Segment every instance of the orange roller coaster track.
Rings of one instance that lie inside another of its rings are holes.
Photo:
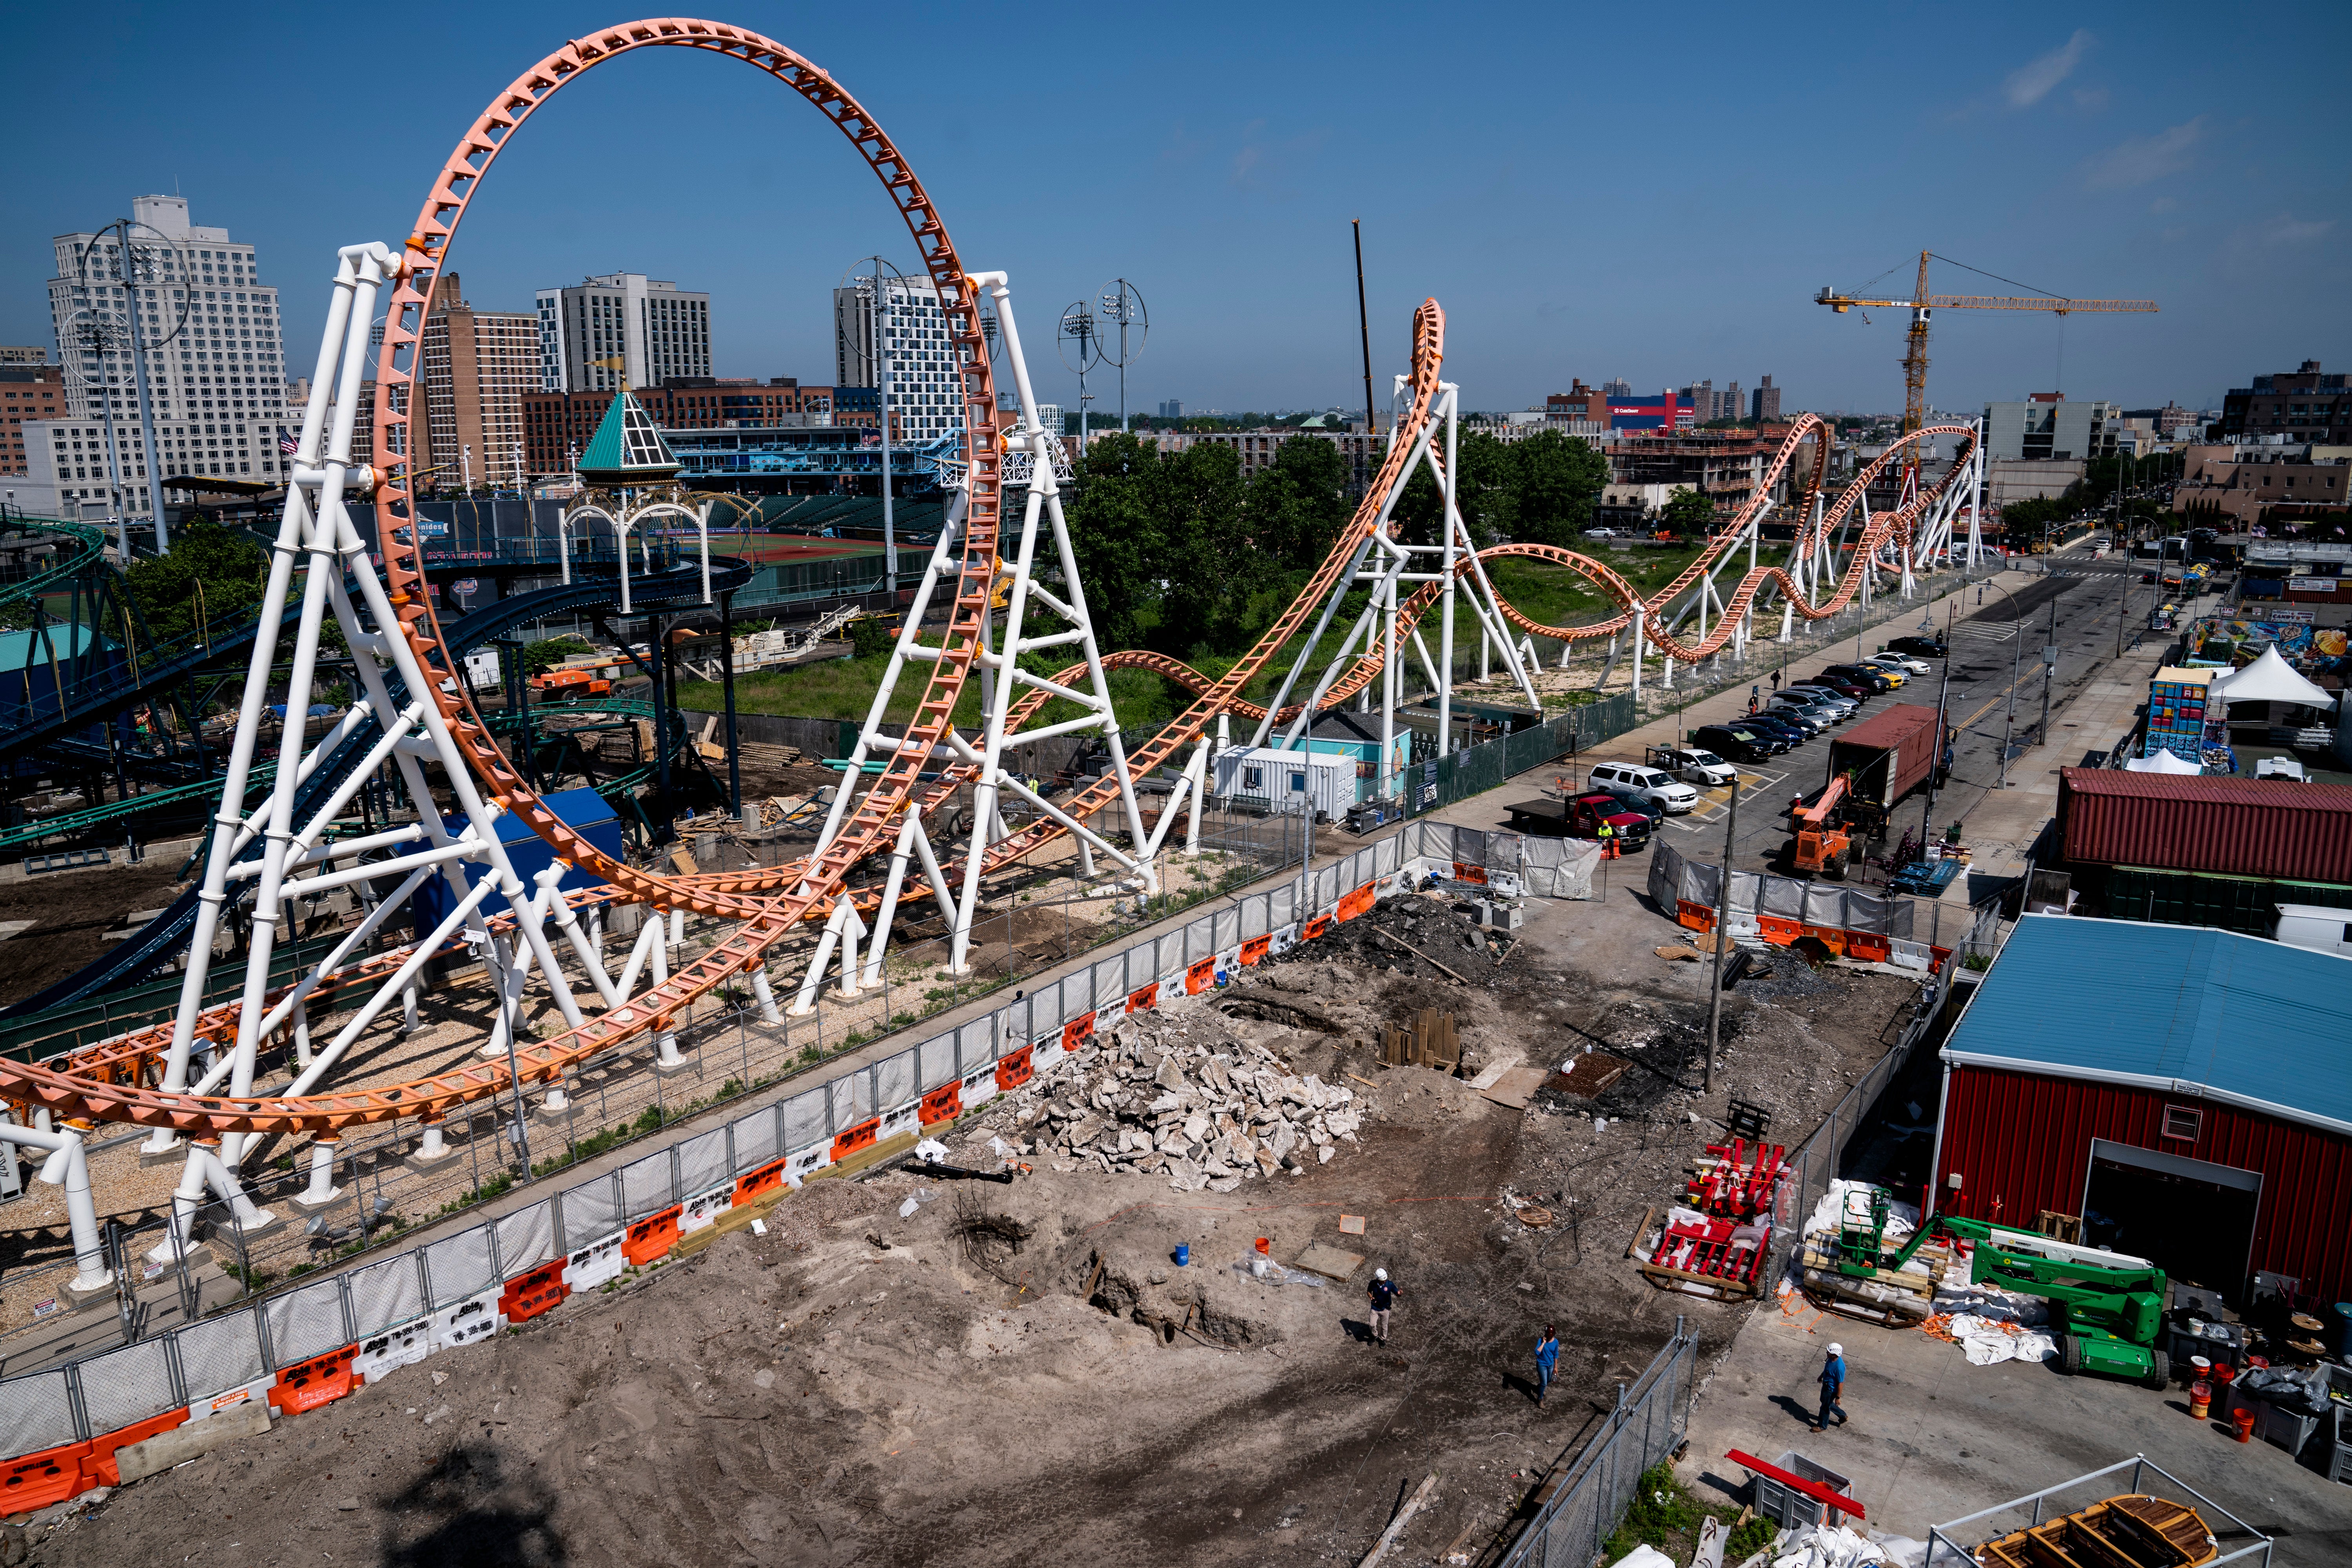
[[[555,1081],[573,1064],[671,1026],[694,999],[764,963],[768,950],[803,922],[824,918],[842,896],[870,909],[875,895],[848,886],[854,869],[889,847],[906,813],[937,810],[971,772],[959,764],[926,786],[919,775],[953,753],[950,719],[983,645],[1002,531],[1004,456],[993,436],[996,396],[975,287],[925,188],[875,118],[821,68],[762,35],[710,22],[668,18],[635,22],[570,42],[516,79],[477,120],[441,170],[405,242],[375,374],[376,531],[389,602],[406,647],[424,671],[454,670],[414,536],[413,423],[421,337],[434,286],[482,179],[520,126],[562,87],[593,67],[649,47],[685,47],[733,57],[768,73],[814,104],[866,161],[905,220],[940,295],[964,383],[966,512],[948,626],[907,737],[835,836],[811,858],[754,870],[666,878],[612,859],[572,830],[527,785],[474,707],[466,681],[425,682],[468,766],[498,804],[527,824],[562,858],[610,884],[573,903],[631,901],[738,922],[721,942],[662,981],[565,1032],[514,1044],[511,1061],[480,1061],[400,1085],[299,1097],[172,1093],[152,1086],[171,1026],[136,1032],[79,1052],[55,1067],[0,1063],[0,1099],[58,1115],[127,1122],[213,1139],[227,1132],[327,1131],[413,1117],[433,1119],[522,1083]],[[1214,680],[1160,654],[1110,653],[1105,664],[1152,668],[1196,693],[1193,702],[1130,758],[1137,777],[1161,766],[1223,714],[1265,715],[1240,694],[1348,581],[1361,549],[1384,522],[1383,500],[1405,479],[1438,398],[1444,314],[1432,300],[1414,311],[1409,400],[1380,473],[1308,584],[1243,658]],[[1502,606],[1522,631],[1571,640],[1604,636],[1685,593],[1744,536],[1808,434],[1818,433],[1807,510],[1825,475],[1828,428],[1808,416],[1789,433],[1753,501],[1665,591],[1645,602],[1608,565],[1571,550],[1507,544],[1483,553],[1543,559],[1579,572],[1621,604],[1616,618],[1589,626],[1549,628]],[[1934,491],[1903,508],[1873,518],[1832,596],[1815,605],[1782,568],[1758,568],[1742,579],[1713,636],[1689,646],[1656,634],[1654,646],[1684,661],[1709,656],[1768,584],[1812,620],[1848,604],[1885,542],[1905,541]],[[1028,857],[1069,831],[1044,819],[985,848],[984,872]],[[373,984],[393,974],[414,950],[373,955],[331,976],[314,996]],[[1334,707],[1360,692],[1382,668],[1378,652],[1356,659],[1318,704]],[[1819,542],[1895,456],[1891,448],[1800,540]],[[233,1003],[198,1015],[197,1036],[217,1044],[235,1037],[240,1008]],[[1114,803],[1118,784],[1108,777],[1063,805],[1080,821]],[[1444,593],[1432,582],[1398,606],[1399,632],[1408,630]],[[1031,721],[1050,696],[1033,691],[1012,708],[1009,728]]]

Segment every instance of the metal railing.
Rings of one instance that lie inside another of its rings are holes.
[[[2042,1523],[2051,1500],[2077,1489],[2089,1488],[2073,1506],[2056,1510],[2062,1514],[2119,1495],[2163,1496],[2168,1488],[2175,1501],[2185,1501],[2200,1510],[2207,1526],[2225,1545],[2233,1534],[2248,1542],[2208,1560],[2205,1568],[2258,1556],[2268,1568],[2273,1539],[2141,1456],[2131,1458],[1931,1528],[1924,1568],[1977,1568],[1978,1557],[1952,1532],[2003,1514],[2024,1513],[2031,1517],[1968,1531],[1979,1542]],[[2131,1473],[2128,1486],[2119,1489],[2113,1483],[2093,1486],[2126,1470]],[[2150,1489],[2149,1476],[2160,1478],[2166,1487]],[[2224,1532],[2214,1516],[2235,1528]]]

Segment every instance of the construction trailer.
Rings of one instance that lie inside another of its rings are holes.
[[[1299,814],[1310,809],[1328,820],[1338,820],[1358,800],[1358,763],[1352,756],[1263,748],[1225,750],[1215,757],[1215,792],[1221,799],[1255,804],[1273,815]]]

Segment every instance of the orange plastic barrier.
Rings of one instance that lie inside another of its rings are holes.
[[[1703,933],[1713,930],[1715,918],[1714,911],[1711,908],[1687,900],[1677,900],[1678,922],[1685,927]]]
[[[1331,916],[1318,915],[1307,921],[1300,931],[1300,941],[1314,941],[1327,933],[1332,924]]]
[[[509,1323],[520,1322],[552,1310],[570,1295],[570,1287],[563,1278],[568,1259],[559,1258],[509,1280],[499,1300],[499,1309]]]
[[[1930,945],[1929,950],[1931,960],[1929,970],[1930,974],[1939,974],[1942,964],[1948,960],[1953,950],[1948,947]]]
[[[1075,1053],[1093,1034],[1097,1014],[1091,1011],[1065,1024],[1061,1037],[1061,1047],[1065,1053]]]
[[[1805,925],[1801,927],[1800,935],[1814,937],[1833,952],[1843,954],[1845,949],[1848,933],[1840,928],[1826,928]]]
[[[836,1136],[832,1146],[831,1159],[837,1162],[877,1142],[881,1119],[876,1116],[851,1127]]]
[[[673,1205],[627,1227],[621,1250],[629,1263],[643,1266],[666,1255],[677,1241],[682,1205]]]
[[[1268,952],[1271,938],[1267,936],[1259,936],[1244,941],[1239,951],[1239,963],[1244,966],[1254,966],[1262,961]]]
[[[1786,945],[1794,942],[1802,932],[1801,923],[1783,918],[1759,915],[1759,933],[1765,942],[1779,945]]]
[[[946,1084],[924,1095],[919,1106],[919,1120],[921,1125],[927,1127],[955,1120],[962,1113],[961,1079]]]
[[[1157,1007],[1159,999],[1159,984],[1155,982],[1130,994],[1126,999],[1125,1012],[1130,1014]]]
[[[1454,879],[1484,886],[1488,880],[1486,869],[1480,866],[1456,861],[1453,863]]]
[[[0,1462],[0,1517],[37,1510],[70,1498],[93,1484],[82,1470],[82,1462],[90,1451],[90,1444],[76,1443]]]
[[[1891,940],[1885,935],[1848,931],[1845,949],[1847,956],[1864,962],[1886,962],[1892,952]]]
[[[1027,1083],[1034,1073],[1033,1046],[1025,1046],[1000,1059],[995,1068],[995,1080],[999,1091],[1009,1091]],[[1066,1026],[1063,1044],[1066,1051],[1070,1049],[1068,1030]],[[1086,1020],[1090,1024],[1092,1015]]]
[[[1370,882],[1342,897],[1337,905],[1336,917],[1340,922],[1354,919],[1371,909],[1376,900],[1377,884]]]
[[[354,1343],[282,1370],[267,1401],[290,1415],[299,1414],[349,1394],[356,1384],[352,1363],[360,1347]]]
[[[732,1198],[733,1205],[740,1206],[785,1184],[785,1169],[789,1160],[779,1158],[739,1178],[735,1184]]]
[[[1187,995],[1195,995],[1213,986],[1217,960],[1213,956],[1192,963],[1186,971],[1185,987]]]
[[[184,1406],[98,1436],[87,1446],[89,1451],[80,1462],[83,1473],[94,1484],[112,1487],[121,1485],[116,1454],[119,1448],[140,1442],[184,1424],[190,1413]]]

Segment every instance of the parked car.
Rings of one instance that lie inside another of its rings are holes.
[[[1629,799],[1655,801],[1666,813],[1680,815],[1694,810],[1699,801],[1696,790],[1657,769],[1633,763],[1598,763],[1590,770],[1588,787]]]
[[[1821,732],[1825,725],[1784,707],[1745,716],[1739,722],[1751,728],[1761,727],[1770,731],[1779,732],[1799,744]]]
[[[1891,650],[1886,650],[1869,657],[1864,662],[1895,669],[1911,676],[1925,677],[1932,673],[1932,667],[1924,661],[1914,657]]]
[[[1824,679],[1846,682],[1873,693],[1893,690],[1903,682],[1899,672],[1889,671],[1856,662],[1831,666],[1822,673]]]
[[[1874,692],[1874,688],[1863,686],[1832,675],[1823,674],[1785,689],[1801,691],[1817,690],[1841,700],[1854,702],[1857,706]]]
[[[1886,646],[1886,651],[1901,653],[1925,658],[1946,658],[1949,653],[1948,647],[1939,638],[1912,636],[1906,636],[1891,640]]]
[[[1605,527],[1597,527],[1583,531],[1585,538],[1608,539],[1620,537],[1619,531]]]
[[[1784,688],[1777,696],[1829,707],[1843,714],[1857,710],[1861,705],[1860,700],[1833,689],[1827,683],[1799,681]]]
[[[1843,722],[1859,706],[1841,698],[1835,703],[1825,700],[1830,694],[1822,693],[1818,696],[1810,692],[1785,692],[1775,695],[1767,707],[1768,713],[1790,712],[1807,718],[1824,727]]]
[[[1730,784],[1738,778],[1738,768],[1712,752],[1702,750],[1652,746],[1645,753],[1645,763],[1696,785],[1717,786]]]
[[[1759,762],[1790,749],[1785,742],[1738,723],[1730,724],[1704,726],[1691,734],[1690,741],[1720,755],[1744,762]]]

